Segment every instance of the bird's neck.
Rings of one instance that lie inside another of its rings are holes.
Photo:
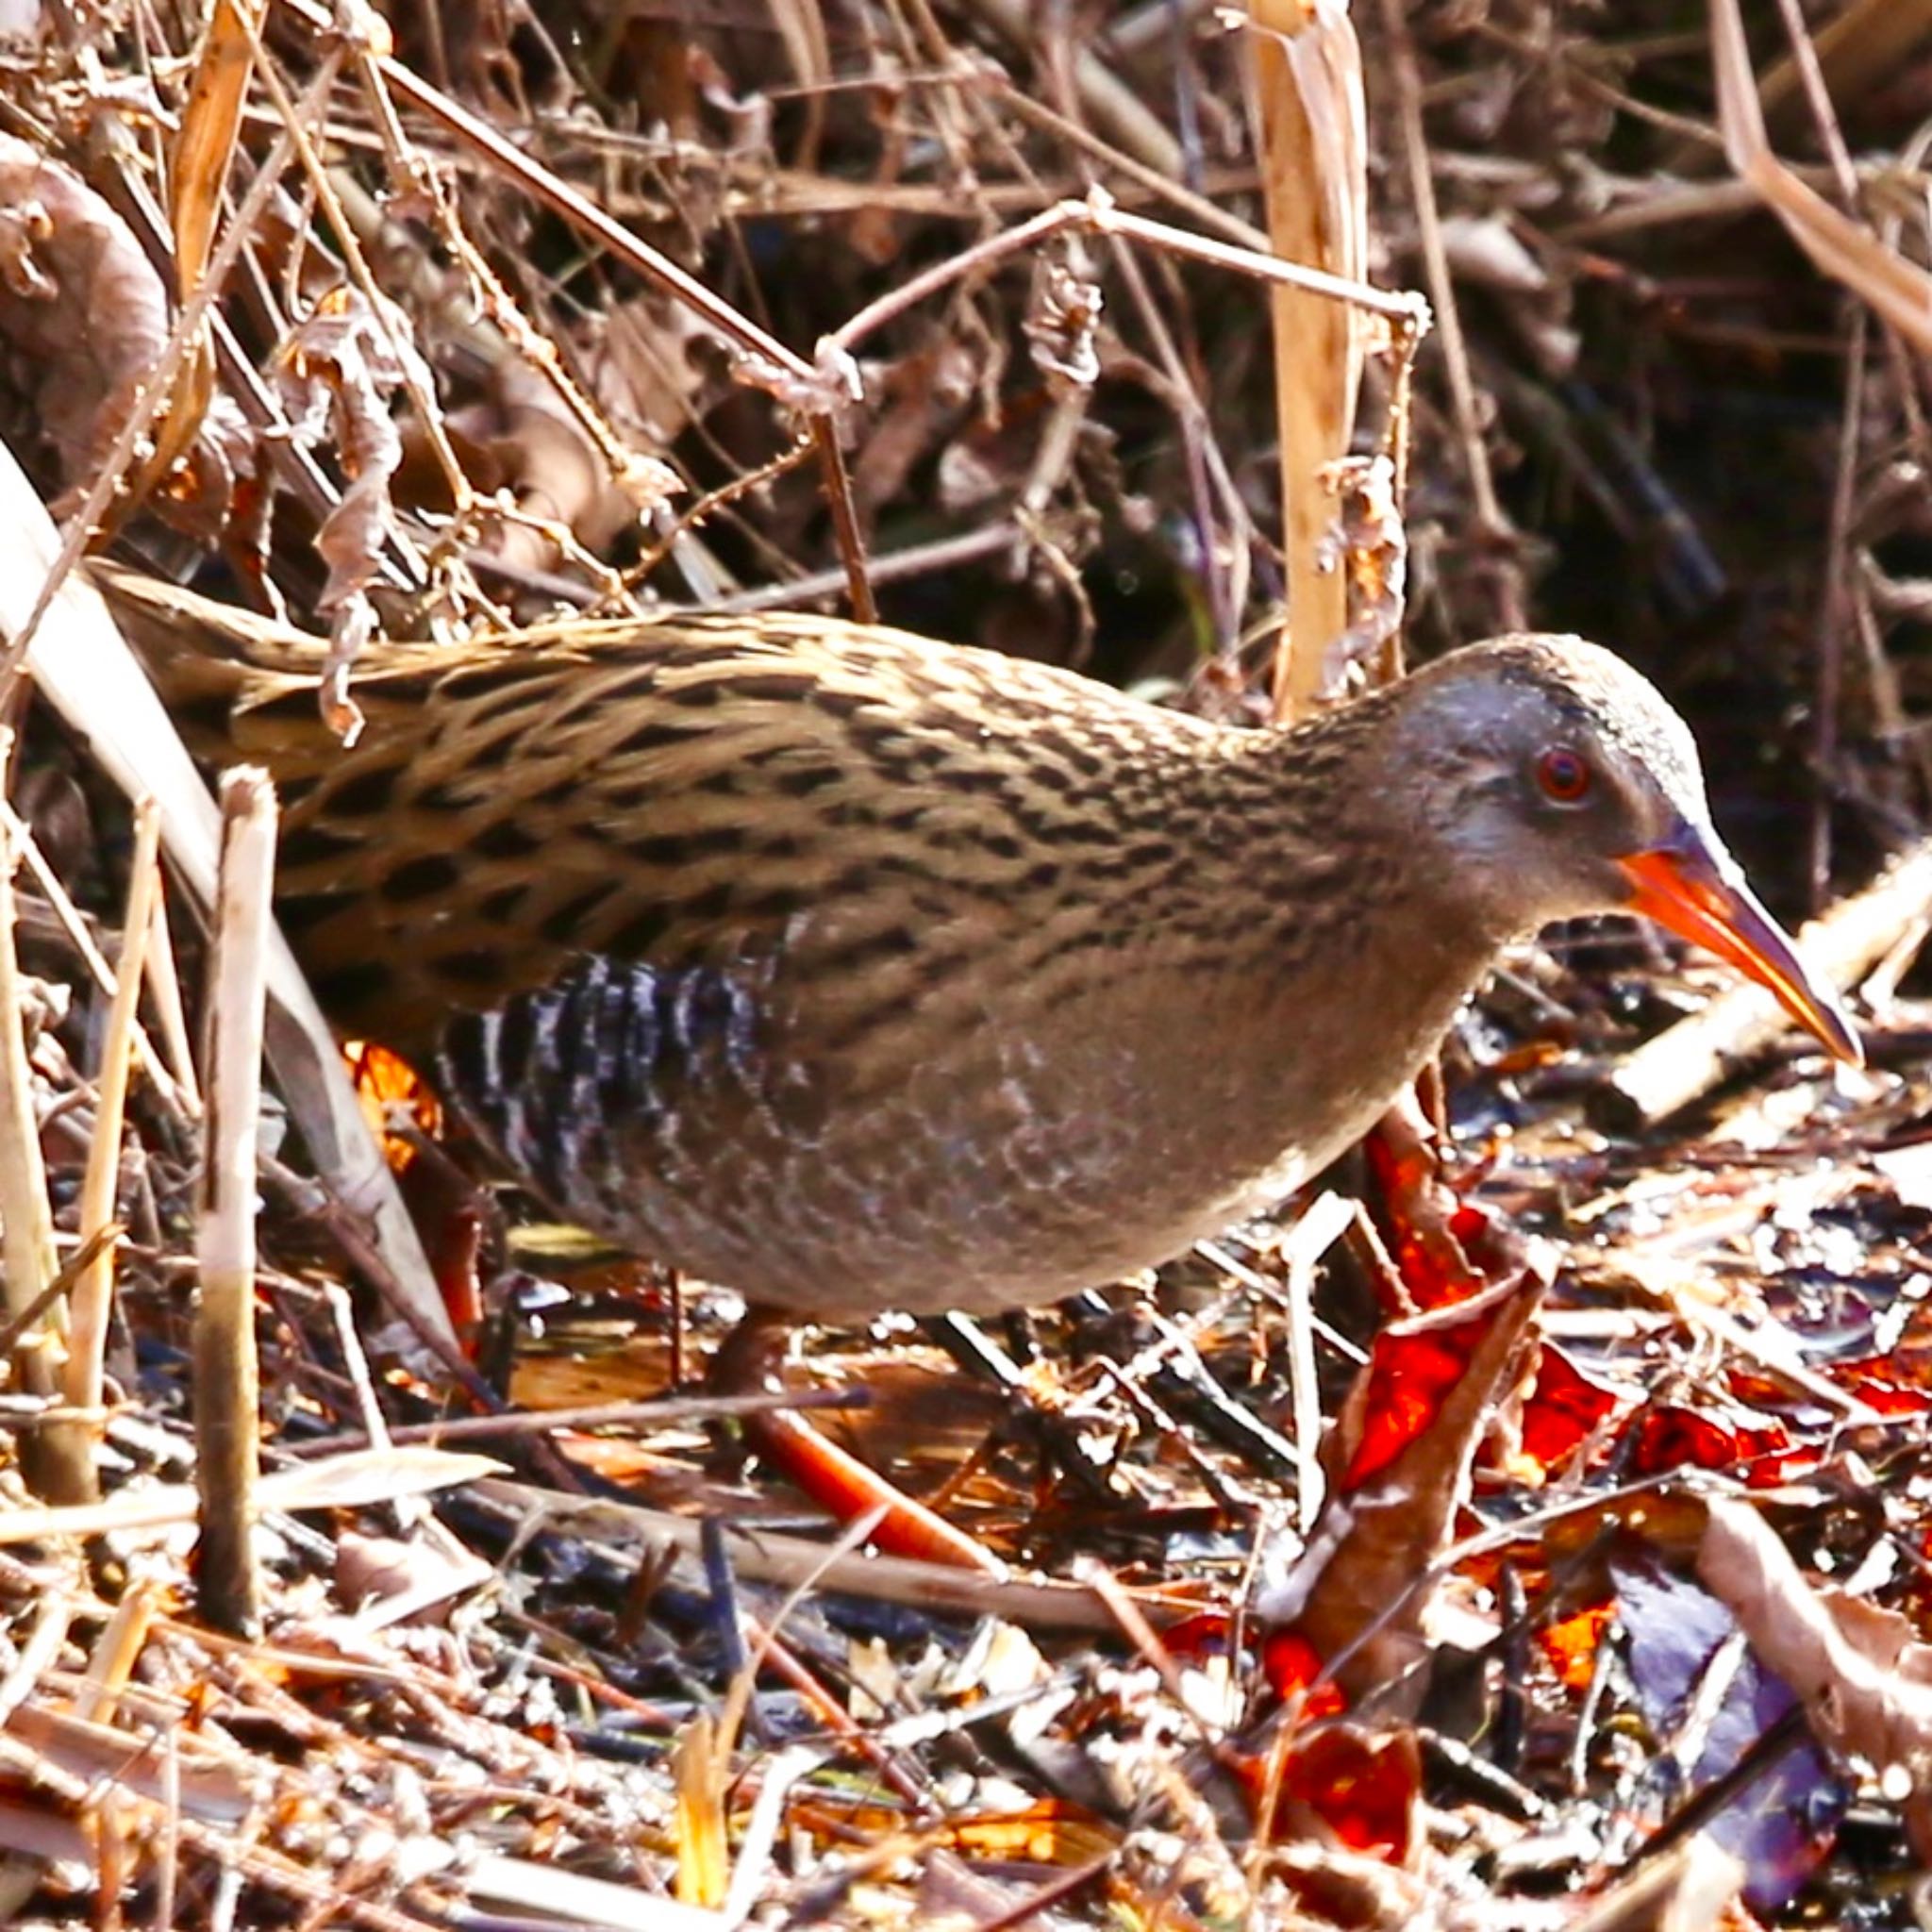
[[[1367,1128],[1438,1043],[1494,954],[1494,938],[1445,894],[1440,871],[1403,831],[1380,761],[1374,719],[1342,715],[1298,730],[1191,738],[1161,753],[1162,770],[1116,774],[1115,801],[1159,801],[1160,820],[1121,816],[1115,843],[1145,858],[1121,870],[1111,901],[1090,908],[1100,942],[1064,955],[1079,973],[1063,1004],[1044,979],[1034,983],[1057,1015],[1059,1069],[1110,1095],[1124,1065],[1133,1115],[1157,1144],[1156,1174],[1142,1162],[1140,1185],[1170,1193],[1174,1231],[1185,1240],[1259,1206],[1332,1158]]]
[[[1284,960],[1390,957],[1391,970],[1436,981],[1446,974],[1470,985],[1514,930],[1474,889],[1419,800],[1418,774],[1401,742],[1399,708],[1391,692],[1379,692],[1291,726],[1225,734],[1215,741],[1174,808],[1200,821],[1189,843],[1210,861],[1193,882],[1194,894],[1224,893],[1247,913],[1253,943]]]
[[[1187,893],[1195,908],[1218,901],[1226,910],[1218,922],[1194,914],[1215,940],[1191,947],[1197,967],[1220,976],[1229,994],[1229,1025],[1257,1047],[1292,1039],[1306,1107],[1319,1110],[1321,1093],[1333,1093],[1341,1112],[1372,1114],[1430,1053],[1509,937],[1459,881],[1430,827],[1411,810],[1404,773],[1391,766],[1389,706],[1373,697],[1303,725],[1227,738],[1215,747],[1224,770],[1201,774],[1216,824],[1190,846],[1204,856]]]

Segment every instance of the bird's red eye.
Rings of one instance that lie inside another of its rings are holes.
[[[1538,781],[1543,793],[1553,801],[1566,805],[1579,802],[1589,791],[1591,780],[1591,769],[1583,757],[1571,748],[1558,746],[1545,751],[1540,758],[1537,769]]]

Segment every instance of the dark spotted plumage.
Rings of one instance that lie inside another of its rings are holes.
[[[1361,1130],[1432,1047],[1504,939],[1555,917],[1615,906],[1628,895],[1616,858],[1707,823],[1689,736],[1657,693],[1613,658],[1573,641],[1510,639],[1460,653],[1395,689],[1290,731],[1224,730],[1058,671],[813,616],[690,619],[545,631],[501,643],[372,650],[354,685],[368,725],[344,752],[317,717],[314,649],[171,591],[116,580],[111,598],[203,751],[268,765],[285,802],[278,908],[320,993],[343,1025],[415,1055],[507,1164],[567,1216],[760,1301],[824,1313],[1036,1303],[1158,1260],[1280,1193]],[[1557,812],[1536,795],[1530,768],[1552,737],[1578,745],[1601,775],[1590,809]]]

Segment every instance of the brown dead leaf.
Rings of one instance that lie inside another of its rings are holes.
[[[1313,1841],[1276,1846],[1271,1853],[1271,1863],[1307,1907],[1322,1915],[1320,1923],[1374,1932],[1398,1932],[1424,1922],[1434,1888],[1425,1880],[1368,1855]]]
[[[336,1548],[335,1582],[338,1595],[348,1606],[365,1610],[379,1607],[381,1623],[434,1621],[425,1613],[447,1607],[452,1599],[475,1591],[492,1577],[492,1568],[478,1557],[458,1557],[428,1541],[363,1536],[350,1529],[340,1536]]]
[[[525,521],[503,521],[486,531],[480,545],[517,569],[554,570],[560,560],[558,535],[566,531],[591,554],[606,554],[624,533],[684,490],[683,480],[656,456],[625,448],[611,436],[603,449],[589,426],[589,403],[581,398],[567,398],[548,374],[508,358],[491,373],[491,392],[449,413],[445,423],[464,454],[468,472],[479,489],[509,492]]]
[[[37,425],[58,458],[62,477],[71,484],[87,479],[132,406],[136,391],[169,340],[167,293],[133,233],[110,206],[65,164],[46,158],[25,141],[0,133],[0,330],[15,383],[33,404]]]
[[[111,206],[70,168],[9,135],[0,135],[0,351],[11,387],[29,404],[32,422],[56,457],[62,480],[75,490],[90,486],[164,350],[171,331],[168,293],[134,233]],[[185,381],[171,414],[160,419],[138,495],[167,472],[166,485],[152,492],[153,505],[176,529],[209,538],[225,529],[256,470],[254,435],[229,398],[208,394],[210,382]]]
[[[1695,1564],[1700,1581],[1730,1608],[1760,1662],[1785,1681],[1799,1697],[1817,1734],[1843,1752],[1863,1757],[1886,1774],[1903,1773],[1910,1785],[1901,1803],[1906,1830],[1919,1857],[1932,1859],[1932,1646],[1919,1641],[1905,1617],[1808,1581],[1758,1511],[1740,1499],[1712,1497]]]
[[[1638,1867],[1596,1898],[1583,1916],[1572,1922],[1574,1932],[1710,1932],[1710,1928],[1736,1926],[1740,1932],[1757,1924],[1738,1901],[1744,1872],[1740,1862],[1703,1833],[1695,1833],[1668,1854]]]
[[[377,570],[390,515],[390,482],[402,458],[402,441],[390,411],[390,397],[410,379],[425,393],[434,390],[433,379],[414,345],[412,325],[404,311],[387,301],[379,316],[360,291],[343,286],[325,296],[282,343],[275,359],[293,441],[311,446],[330,441],[348,484],[341,501],[323,523],[316,544],[330,572],[317,605],[325,611],[341,611],[368,588]]]
[[[852,483],[856,502],[866,510],[893,501],[903,491],[913,468],[956,426],[972,398],[975,359],[963,343],[937,334],[911,352],[885,365],[869,368],[866,375],[867,394],[882,407],[852,459]]]

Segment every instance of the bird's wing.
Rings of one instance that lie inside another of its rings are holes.
[[[353,687],[367,724],[354,747],[341,747],[320,716],[314,686],[323,648],[225,608],[116,574],[102,586],[201,756],[266,764],[285,803],[277,908],[321,994],[341,1024],[409,1047],[432,1042],[450,1011],[484,1011],[557,979],[586,955],[677,966],[765,959],[806,947],[831,1022],[841,986],[867,980],[866,1007],[1006,930],[1056,824],[1087,820],[1081,791],[1104,782],[1096,736],[1174,735],[1203,727],[1129,702],[1073,675],[881,629],[803,616],[570,625],[488,644],[386,646],[367,652]]]

